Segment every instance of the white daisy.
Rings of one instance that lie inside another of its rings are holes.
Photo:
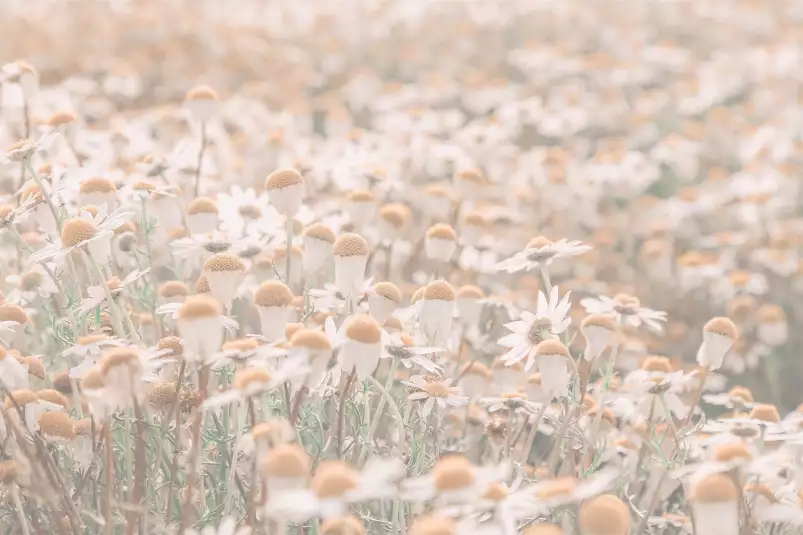
[[[571,306],[569,299],[571,292],[567,292],[561,300],[559,297],[559,288],[553,287],[548,300],[543,292],[539,291],[537,307],[535,313],[524,311],[520,314],[520,319],[504,325],[512,332],[496,341],[500,346],[512,348],[501,358],[506,365],[511,365],[526,359],[525,371],[529,371],[534,363],[534,348],[541,341],[548,338],[556,338],[567,329],[572,319],[566,316]]]
[[[504,271],[510,273],[521,271],[528,271],[543,266],[549,266],[555,259],[581,255],[593,248],[578,241],[570,241],[563,239],[553,242],[542,237],[533,239],[522,252],[517,253],[511,257],[496,264],[497,271]]]
[[[465,406],[468,402],[468,398],[460,395],[460,387],[451,387],[452,379],[432,380],[426,380],[423,376],[417,375],[411,377],[409,381],[402,381],[402,383],[415,390],[407,396],[408,401],[424,401],[421,409],[422,417],[426,419],[430,414],[436,403],[441,410],[445,410],[449,407],[456,407]]]
[[[589,314],[597,314],[612,315],[619,321],[634,327],[638,327],[644,324],[650,329],[656,332],[663,332],[662,322],[666,322],[666,312],[654,310],[640,306],[639,298],[623,294],[619,294],[612,298],[601,296],[594,298],[586,298],[581,300],[581,304]]]

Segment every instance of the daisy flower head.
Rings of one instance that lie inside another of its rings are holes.
[[[283,219],[279,213],[268,204],[267,196],[257,194],[253,188],[243,188],[236,184],[227,192],[221,192],[217,197],[222,230],[236,236],[242,236],[267,230],[273,230],[281,227]]]
[[[703,395],[703,400],[710,404],[740,411],[751,410],[755,402],[753,395],[750,389],[742,386],[734,386],[728,392],[717,394],[709,394]]]
[[[402,296],[401,292],[397,286],[391,282],[378,282],[372,287],[368,293],[368,304],[370,313],[381,325],[391,318],[400,305],[402,300]]]
[[[578,524],[583,535],[596,535],[604,533],[611,535],[626,535],[630,533],[631,519],[630,509],[616,496],[609,494],[605,494],[594,497],[581,505],[578,517]]]
[[[183,343],[183,355],[185,359],[200,362],[209,361],[219,350],[223,341],[224,318],[222,312],[222,308],[219,302],[213,298],[203,295],[189,296],[177,309],[178,327]]]
[[[586,347],[584,353],[584,358],[588,361],[592,361],[600,357],[605,350],[610,346],[615,338],[616,332],[616,325],[611,317],[601,314],[591,314],[582,321],[580,329],[586,341]]]
[[[362,236],[352,233],[344,233],[334,243],[332,249],[335,265],[335,279],[337,288],[350,298],[352,304],[356,304],[357,292],[364,278],[370,250],[368,243]]]
[[[29,312],[21,306],[8,303],[0,303],[0,339],[5,340],[5,336],[1,333],[10,333],[9,340],[11,347],[25,347],[26,340],[33,325]]]
[[[361,304],[365,296],[369,296],[369,309],[372,296],[372,290],[373,276],[371,278],[364,280],[360,283],[355,294],[349,294],[343,291],[334,284],[326,284],[322,289],[310,289],[308,292],[315,310],[322,312],[332,312],[343,313],[347,312],[349,305],[354,302]]]
[[[310,276],[316,274],[330,262],[333,256],[332,249],[336,239],[335,235],[332,229],[322,223],[315,223],[306,227],[302,233],[302,237],[304,248],[303,265],[304,273]]]
[[[442,379],[432,376],[424,376],[416,375],[411,377],[409,381],[402,381],[403,384],[407,385],[410,392],[407,397],[408,401],[418,401],[423,402],[421,406],[421,413],[423,418],[428,418],[436,404],[443,411],[450,407],[459,407],[468,404],[468,398],[461,395],[461,389],[458,387],[452,387],[452,379]]]
[[[6,161],[17,163],[26,161],[33,157],[37,152],[50,150],[59,135],[55,129],[45,133],[36,140],[22,139],[16,142],[7,148],[5,155]]]
[[[531,240],[525,249],[509,258],[500,262],[496,266],[497,270],[509,273],[532,270],[542,266],[547,267],[556,259],[577,256],[591,250],[590,246],[585,245],[578,241],[570,241],[563,239],[553,242],[544,237],[540,236]]]
[[[339,367],[346,374],[355,373],[358,379],[362,381],[374,372],[382,355],[383,340],[386,336],[376,320],[366,315],[356,315],[348,318],[338,330],[336,344],[338,346],[337,359]]]
[[[269,343],[284,338],[287,322],[292,308],[293,296],[292,292],[287,285],[279,281],[266,281],[260,285],[254,295],[254,303],[258,312],[263,335]]]
[[[651,330],[660,333],[664,332],[662,323],[666,322],[666,312],[658,311],[641,306],[640,300],[634,296],[626,294],[618,294],[611,298],[602,295],[597,298],[584,298],[580,302],[588,314],[599,314],[612,316],[620,323],[634,327],[645,325]]]
[[[542,513],[547,513],[555,508],[574,503],[579,503],[601,494],[611,487],[614,482],[619,476],[618,469],[603,469],[581,481],[571,477],[562,477],[544,480],[532,485],[528,489]]]
[[[266,179],[265,185],[265,189],[272,205],[279,213],[288,217],[293,217],[300,210],[305,190],[304,178],[297,170],[288,168],[274,170]]]
[[[697,353],[697,363],[713,371],[719,369],[722,365],[725,357],[732,347],[739,335],[737,328],[733,321],[726,317],[715,317],[708,321],[703,328],[703,342]]]
[[[116,277],[107,280],[105,283],[108,288],[112,298],[122,295],[124,289],[146,275],[150,271],[150,267],[143,270],[133,270],[121,281]],[[104,287],[100,286],[91,286],[87,288],[87,297],[81,302],[79,310],[86,312],[91,310],[101,305],[106,299],[106,291]]]
[[[55,282],[48,273],[48,270],[56,276],[60,273],[56,265],[51,264],[47,265],[47,270],[43,264],[35,264],[20,275],[10,275],[6,277],[6,282],[16,287],[15,289],[6,296],[6,300],[11,303],[31,303],[37,300],[37,298],[47,298],[59,292]]]
[[[19,361],[4,348],[0,346],[0,368],[5,386],[12,390],[28,388],[28,367]]]
[[[109,179],[102,177],[91,177],[82,181],[79,186],[79,196],[78,200],[81,206],[91,205],[100,207],[105,206],[112,211],[116,207],[117,199],[117,189],[114,183]]]
[[[401,483],[401,494],[404,499],[414,502],[423,503],[435,500],[436,507],[444,507],[450,505],[459,505],[468,503],[479,498],[491,483],[506,479],[509,474],[510,468],[507,464],[479,466],[472,464],[463,454],[446,455],[437,461],[430,473],[414,478],[409,478]]]
[[[105,207],[101,207],[95,216],[85,210],[81,212],[80,216],[68,219],[63,224],[60,237],[60,244],[52,243],[31,254],[30,261],[36,263],[64,258],[75,249],[85,247],[91,258],[100,265],[106,265],[109,261],[111,254],[111,240],[115,230],[121,226],[133,216],[133,212],[118,210],[107,215]]]
[[[350,504],[370,499],[381,499],[392,496],[396,491],[396,484],[403,474],[404,466],[399,459],[386,459],[375,457],[367,462],[363,470],[359,471],[344,462],[329,460],[321,462],[317,467],[309,483],[309,489],[287,490],[270,497],[265,507],[265,513],[269,518],[284,519],[301,522],[314,516],[319,516],[326,520],[346,516]]]
[[[215,116],[219,107],[219,98],[217,92],[209,86],[205,85],[200,85],[194,87],[187,92],[185,96],[184,103],[185,108],[192,119],[200,123],[205,123]]]
[[[328,317],[327,323],[332,322],[329,328],[330,334],[314,329],[301,328],[294,333],[290,339],[291,346],[294,351],[306,354],[310,367],[310,371],[304,382],[304,386],[312,390],[318,388],[324,381],[333,353],[333,343],[334,333],[331,332],[334,328],[333,321]]]
[[[181,303],[189,294],[189,289],[183,281],[177,280],[169,280],[164,282],[159,286],[158,295],[165,303]]]
[[[455,293],[453,287],[448,282],[441,280],[436,280],[426,286],[421,294],[421,298],[417,303],[419,328],[426,342],[433,346],[448,346],[451,336],[455,305]]]
[[[529,371],[534,363],[534,349],[541,341],[556,338],[566,330],[572,321],[567,315],[572,304],[569,300],[571,292],[566,293],[562,299],[559,298],[559,289],[556,285],[552,289],[548,300],[543,292],[539,291],[537,308],[535,313],[524,311],[520,314],[520,319],[506,324],[505,325],[512,333],[498,340],[499,345],[512,348],[503,358],[506,364],[512,364],[526,359],[525,371]]]
[[[227,309],[230,308],[232,301],[237,294],[239,286],[244,276],[245,270],[245,264],[240,258],[234,255],[226,253],[218,253],[206,260],[203,267],[203,272],[208,282],[211,295],[223,304]]]
[[[220,221],[218,204],[215,200],[207,197],[197,197],[191,202],[187,208],[186,217],[186,222],[188,229],[190,235],[213,233],[217,228]]]
[[[305,378],[310,369],[307,363],[307,354],[296,354],[291,358],[285,359],[280,363],[275,372],[267,367],[263,366],[252,366],[239,371],[234,377],[233,388],[207,399],[202,408],[206,410],[215,409],[231,403],[242,401],[261,394],[289,381],[291,382]]]
[[[430,259],[443,263],[449,262],[457,248],[457,235],[454,229],[450,225],[443,223],[438,223],[428,229],[424,241],[426,256]]]
[[[691,502],[695,523],[695,530],[705,530],[726,535],[739,535],[739,500],[740,492],[733,478],[726,474],[720,473],[712,473],[702,478],[693,485],[691,492]]]

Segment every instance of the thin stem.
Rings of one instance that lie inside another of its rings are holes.
[[[67,296],[67,294],[64,290],[59,279],[44,261],[41,265],[54,284],[54,285],[61,296]],[[68,298],[67,306],[65,307],[67,311],[72,329],[73,339],[77,339],[78,335],[78,326],[71,303]],[[19,243],[26,249],[29,254],[34,252],[32,248],[25,242],[13,225],[8,225],[11,231]],[[80,416],[80,407],[79,405],[79,418]]]
[[[105,446],[105,455],[106,463],[105,470],[106,474],[104,508],[104,531],[106,535],[112,535],[114,532],[114,524],[112,518],[112,495],[114,484],[114,469],[113,446],[113,442],[111,434],[111,421],[107,421],[103,427]]]
[[[685,429],[690,422],[696,409],[700,402],[703,393],[708,372],[707,368],[702,371],[699,385],[695,393],[694,401],[689,410],[689,411],[680,428],[681,430]]]
[[[440,421],[439,406],[437,402],[433,404],[432,418],[434,421],[432,432],[433,438],[433,457],[436,462],[440,457],[439,435]]]
[[[509,457],[511,449],[513,436],[514,432],[514,409],[511,405],[508,410],[507,421],[507,431],[505,439],[505,444],[503,452],[503,458]]]
[[[567,398],[565,405],[564,420],[555,436],[555,440],[554,449],[551,451],[548,464],[548,472],[553,474],[560,457],[560,452],[562,447],[562,443],[568,429],[569,424],[574,414],[574,409],[570,409],[568,400]]]
[[[526,439],[522,462],[526,462],[528,458],[537,434],[538,428],[547,409],[548,403],[543,403],[531,424],[531,428]]]
[[[104,291],[105,297],[108,304],[108,308],[112,322],[113,327],[116,335],[121,338],[125,338],[126,336],[122,323],[118,314],[117,305],[114,300],[109,287],[99,267],[92,257],[87,252],[83,251],[82,252],[85,263],[92,266],[97,280]]]
[[[199,194],[200,178],[202,167],[204,154],[207,142],[206,127],[206,122],[202,120],[201,127],[201,144],[199,152],[194,180],[194,197],[198,197]]]
[[[43,183],[36,172],[32,168],[30,161],[30,158],[25,158],[22,163],[32,175],[40,190],[41,194],[46,202],[58,228],[59,232],[61,232],[62,226],[56,207],[50,195],[46,190]]]
[[[293,403],[292,409],[290,413],[289,422],[291,426],[295,427],[299,414],[304,397],[308,390],[307,386],[302,386],[296,394],[295,399]]]
[[[542,263],[540,269],[541,275],[544,283],[545,289],[545,294],[548,295],[551,293],[552,287],[551,279],[549,273],[548,267]]]
[[[248,525],[254,526],[256,521],[256,489],[258,481],[257,478],[257,453],[255,448],[253,455],[253,462],[250,485],[247,497],[246,508],[246,521]],[[246,402],[248,409],[248,414],[252,431],[256,424],[256,414],[253,396],[248,396]]]
[[[133,409],[136,429],[135,444],[135,466],[134,483],[131,502],[133,506],[143,506],[143,492],[146,476],[146,441],[145,430],[142,411],[138,401],[135,397],[133,400]],[[145,513],[135,513],[137,516],[137,522],[129,522],[127,529],[129,535],[133,534],[137,524],[141,529],[144,518],[148,515]],[[142,531],[147,533],[147,528]],[[132,378],[132,388],[133,386],[133,376]]]
[[[230,511],[234,492],[236,471],[238,459],[238,447],[245,428],[245,411],[243,405],[237,404],[236,419],[237,417],[235,436],[231,456],[231,461],[227,478],[226,493],[224,497],[224,512]]]
[[[668,473],[668,469],[664,468],[658,481],[657,485],[643,516],[640,520],[637,528],[633,533],[646,533],[646,525],[656,505],[659,498],[661,488]]]
[[[341,460],[343,452],[343,443],[344,421],[345,406],[347,395],[356,376],[356,370],[354,370],[347,378],[341,392],[341,397],[339,401],[339,405],[337,425],[337,438],[336,442],[337,452],[337,458]]]
[[[22,531],[22,535],[29,535],[29,530],[26,517],[24,512],[19,490],[16,485],[12,485],[11,492],[18,519],[18,521]]]
[[[373,376],[368,376],[367,381],[377,388],[382,396],[382,398],[387,400],[389,409],[390,409],[398,423],[400,436],[399,437],[399,442],[403,444],[406,442],[406,418],[403,417],[388,389],[382,386]]]
[[[171,522],[173,507],[173,492],[175,475],[177,471],[178,457],[180,450],[180,393],[185,373],[186,361],[182,360],[179,370],[176,387],[176,391],[171,409],[171,413],[168,419],[172,416],[175,420],[175,434],[173,446],[173,455],[170,470],[170,479],[168,484],[167,511],[167,524]]]
[[[389,399],[393,401],[392,397],[386,394],[392,386],[396,371],[398,367],[399,359],[393,358],[385,384],[382,390],[383,394],[378,403],[375,414],[371,423],[369,433],[369,440],[373,438],[378,428],[386,400]],[[361,462],[364,460],[365,454],[367,452],[363,452]]]
[[[200,408],[205,400],[209,369],[205,366],[201,366],[198,370],[199,396],[199,400],[198,407],[195,411],[195,419],[193,423],[192,437],[186,493],[183,501],[181,519],[178,531],[178,535],[182,535],[186,530],[191,510],[190,504],[194,493],[197,480],[197,466],[201,448],[201,429],[204,418],[204,413]]]
[[[286,253],[285,266],[285,283],[292,289],[290,276],[292,261],[292,245],[294,226],[294,220],[288,214],[286,224],[286,248],[285,255]]]

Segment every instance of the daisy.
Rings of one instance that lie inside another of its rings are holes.
[[[57,260],[65,257],[76,248],[86,247],[91,257],[98,263],[104,265],[108,262],[111,252],[111,239],[115,230],[132,218],[135,213],[119,209],[107,215],[105,205],[100,207],[94,216],[86,210],[82,211],[79,217],[68,219],[62,227],[60,243],[51,243],[31,254],[30,263],[38,263],[50,260]]]
[[[571,292],[566,293],[563,298],[559,300],[559,290],[556,286],[552,288],[548,301],[543,292],[539,291],[537,307],[535,313],[524,311],[520,314],[520,319],[506,324],[505,327],[513,332],[501,338],[496,342],[502,346],[511,348],[502,358],[506,365],[511,365],[526,359],[525,371],[529,371],[534,363],[534,349],[536,345],[545,339],[556,338],[567,329],[572,319],[566,316],[571,306],[569,299]]]
[[[218,231],[214,231],[209,233],[193,235],[170,242],[171,253],[178,259],[184,260],[189,264],[193,266],[198,266],[201,262],[218,253],[226,252],[233,248],[239,250],[245,249],[250,242],[243,239],[235,239],[225,232]]]
[[[431,503],[434,499],[437,507],[445,507],[451,505],[465,505],[470,504],[480,497],[487,489],[489,485],[506,480],[510,476],[512,466],[508,463],[502,463],[498,465],[492,465],[477,466],[470,463],[467,458],[461,455],[451,455],[439,459],[431,471],[423,476],[411,477],[401,483],[401,497],[405,500],[417,503]]]
[[[27,365],[20,362],[12,355],[8,354],[5,348],[0,347],[0,374],[2,374],[4,386],[11,390],[28,388],[29,376]]]
[[[516,392],[505,394],[499,397],[491,397],[481,398],[479,402],[484,405],[489,413],[512,410],[518,412],[536,414],[542,405],[528,400],[526,395]]]
[[[511,257],[496,264],[497,271],[503,271],[510,273],[521,271],[528,271],[542,266],[547,268],[555,259],[577,256],[589,251],[593,248],[578,241],[570,241],[563,239],[553,242],[541,236],[530,241],[524,251],[517,253]]]
[[[311,289],[308,293],[313,302],[315,310],[323,312],[335,312],[342,313],[346,308],[348,295],[335,284],[326,284],[323,289]],[[366,296],[372,295],[374,277],[371,277],[362,281],[358,288],[356,293],[352,298],[355,303],[361,303]]]
[[[18,206],[17,206],[0,216],[0,233],[7,228],[17,223],[25,221],[31,213],[35,211],[37,207],[37,205],[43,201],[35,195],[26,195],[21,200]]]
[[[183,303],[178,302],[176,303],[168,303],[157,308],[155,313],[158,315],[169,315],[170,319],[175,320],[179,319],[179,311]],[[231,333],[236,334],[239,329],[239,325],[237,321],[230,317],[221,314],[222,325]]]
[[[465,406],[468,402],[468,398],[460,395],[461,391],[460,387],[451,387],[452,379],[439,379],[429,376],[414,375],[409,381],[402,381],[402,383],[408,386],[412,392],[407,397],[408,401],[424,401],[421,409],[422,417],[426,419],[430,414],[436,403],[441,410],[445,410],[449,407],[456,407]]]
[[[69,375],[70,379],[81,379],[88,369],[95,365],[99,360],[104,349],[112,347],[121,347],[125,345],[124,341],[115,338],[111,338],[103,334],[98,335],[90,335],[79,338],[73,346],[66,349],[61,354],[69,359],[74,362],[76,357],[81,359],[78,365],[69,369]]]
[[[544,480],[527,488],[527,492],[532,496],[536,505],[542,514],[547,514],[553,509],[573,503],[579,503],[604,492],[611,487],[619,476],[618,470],[614,469],[602,470],[587,478],[580,481],[570,477]]]
[[[521,486],[523,480],[520,476],[512,485],[496,482],[488,484],[486,489],[477,500],[464,507],[444,508],[441,512],[447,516],[466,516],[475,518],[463,519],[474,525],[465,532],[475,535],[515,535],[519,533],[516,528],[519,521],[537,516],[538,509],[526,487]]]
[[[48,150],[54,143],[58,136],[58,131],[52,130],[47,132],[34,141],[27,139],[20,140],[12,145],[6,150],[4,162],[12,162],[17,163],[30,159],[36,152]]]
[[[621,389],[622,394],[631,396],[637,407],[639,414],[645,418],[652,414],[653,418],[660,419],[673,417],[679,419],[686,418],[690,409],[682,399],[682,394],[687,391],[692,379],[692,375],[686,375],[682,371],[656,374],[652,374],[643,370],[637,370],[626,377]]]
[[[284,218],[271,206],[265,194],[258,195],[253,188],[242,188],[236,184],[227,192],[221,192],[217,197],[219,216],[221,220],[221,229],[232,234],[241,236],[261,234],[265,232],[272,232],[281,231],[284,224]]]
[[[399,358],[401,363],[408,369],[412,368],[414,365],[420,367],[430,374],[441,376],[444,368],[434,361],[435,355],[447,352],[445,348],[407,345],[403,339],[397,333],[389,334],[388,335],[388,343],[385,347],[386,357]],[[432,355],[432,358],[427,358],[427,355]]]
[[[620,322],[633,327],[638,327],[644,324],[650,329],[659,333],[663,332],[662,322],[666,322],[666,312],[654,310],[641,306],[638,298],[624,294],[617,294],[613,299],[603,295],[596,298],[586,298],[579,301],[588,314],[612,315]]]
[[[151,268],[147,268],[143,270],[134,270],[126,276],[124,280],[120,281],[116,277],[107,282],[111,295],[115,297],[122,294],[123,289],[141,278],[149,272]],[[101,286],[91,286],[86,289],[88,297],[83,300],[79,307],[79,311],[86,312],[99,306],[103,303],[106,298],[105,289]]]
[[[241,401],[253,396],[258,396],[265,392],[278,387],[288,381],[295,381],[301,377],[302,381],[309,373],[311,369],[308,363],[309,357],[305,352],[299,352],[283,360],[275,372],[263,367],[256,367],[248,368],[235,375],[234,382],[234,387],[225,392],[211,397],[205,401],[203,406],[204,410],[216,409],[229,404]]]
[[[314,517],[321,517],[325,519],[343,516],[352,504],[388,498],[396,494],[397,482],[403,477],[405,469],[404,463],[400,459],[372,457],[359,472],[341,461],[325,461],[319,464],[311,480],[309,489],[287,489],[280,493],[272,494],[265,507],[265,513],[269,518],[293,521],[299,523]]]
[[[48,272],[48,270],[58,278],[61,274],[58,267],[53,264],[48,264],[46,267],[41,264],[36,264],[20,275],[13,274],[6,277],[6,282],[16,287],[6,296],[6,300],[11,303],[22,304],[31,303],[35,301],[39,298],[47,299],[59,293],[58,288]]]
[[[742,411],[751,409],[755,405],[752,392],[745,387],[735,386],[725,393],[715,394],[708,394],[703,396],[703,400],[707,403],[733,410],[738,410]]]

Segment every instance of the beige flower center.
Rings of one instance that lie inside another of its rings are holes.
[[[449,394],[449,388],[442,383],[438,382],[434,382],[432,383],[428,383],[423,389],[432,397],[447,397]]]

